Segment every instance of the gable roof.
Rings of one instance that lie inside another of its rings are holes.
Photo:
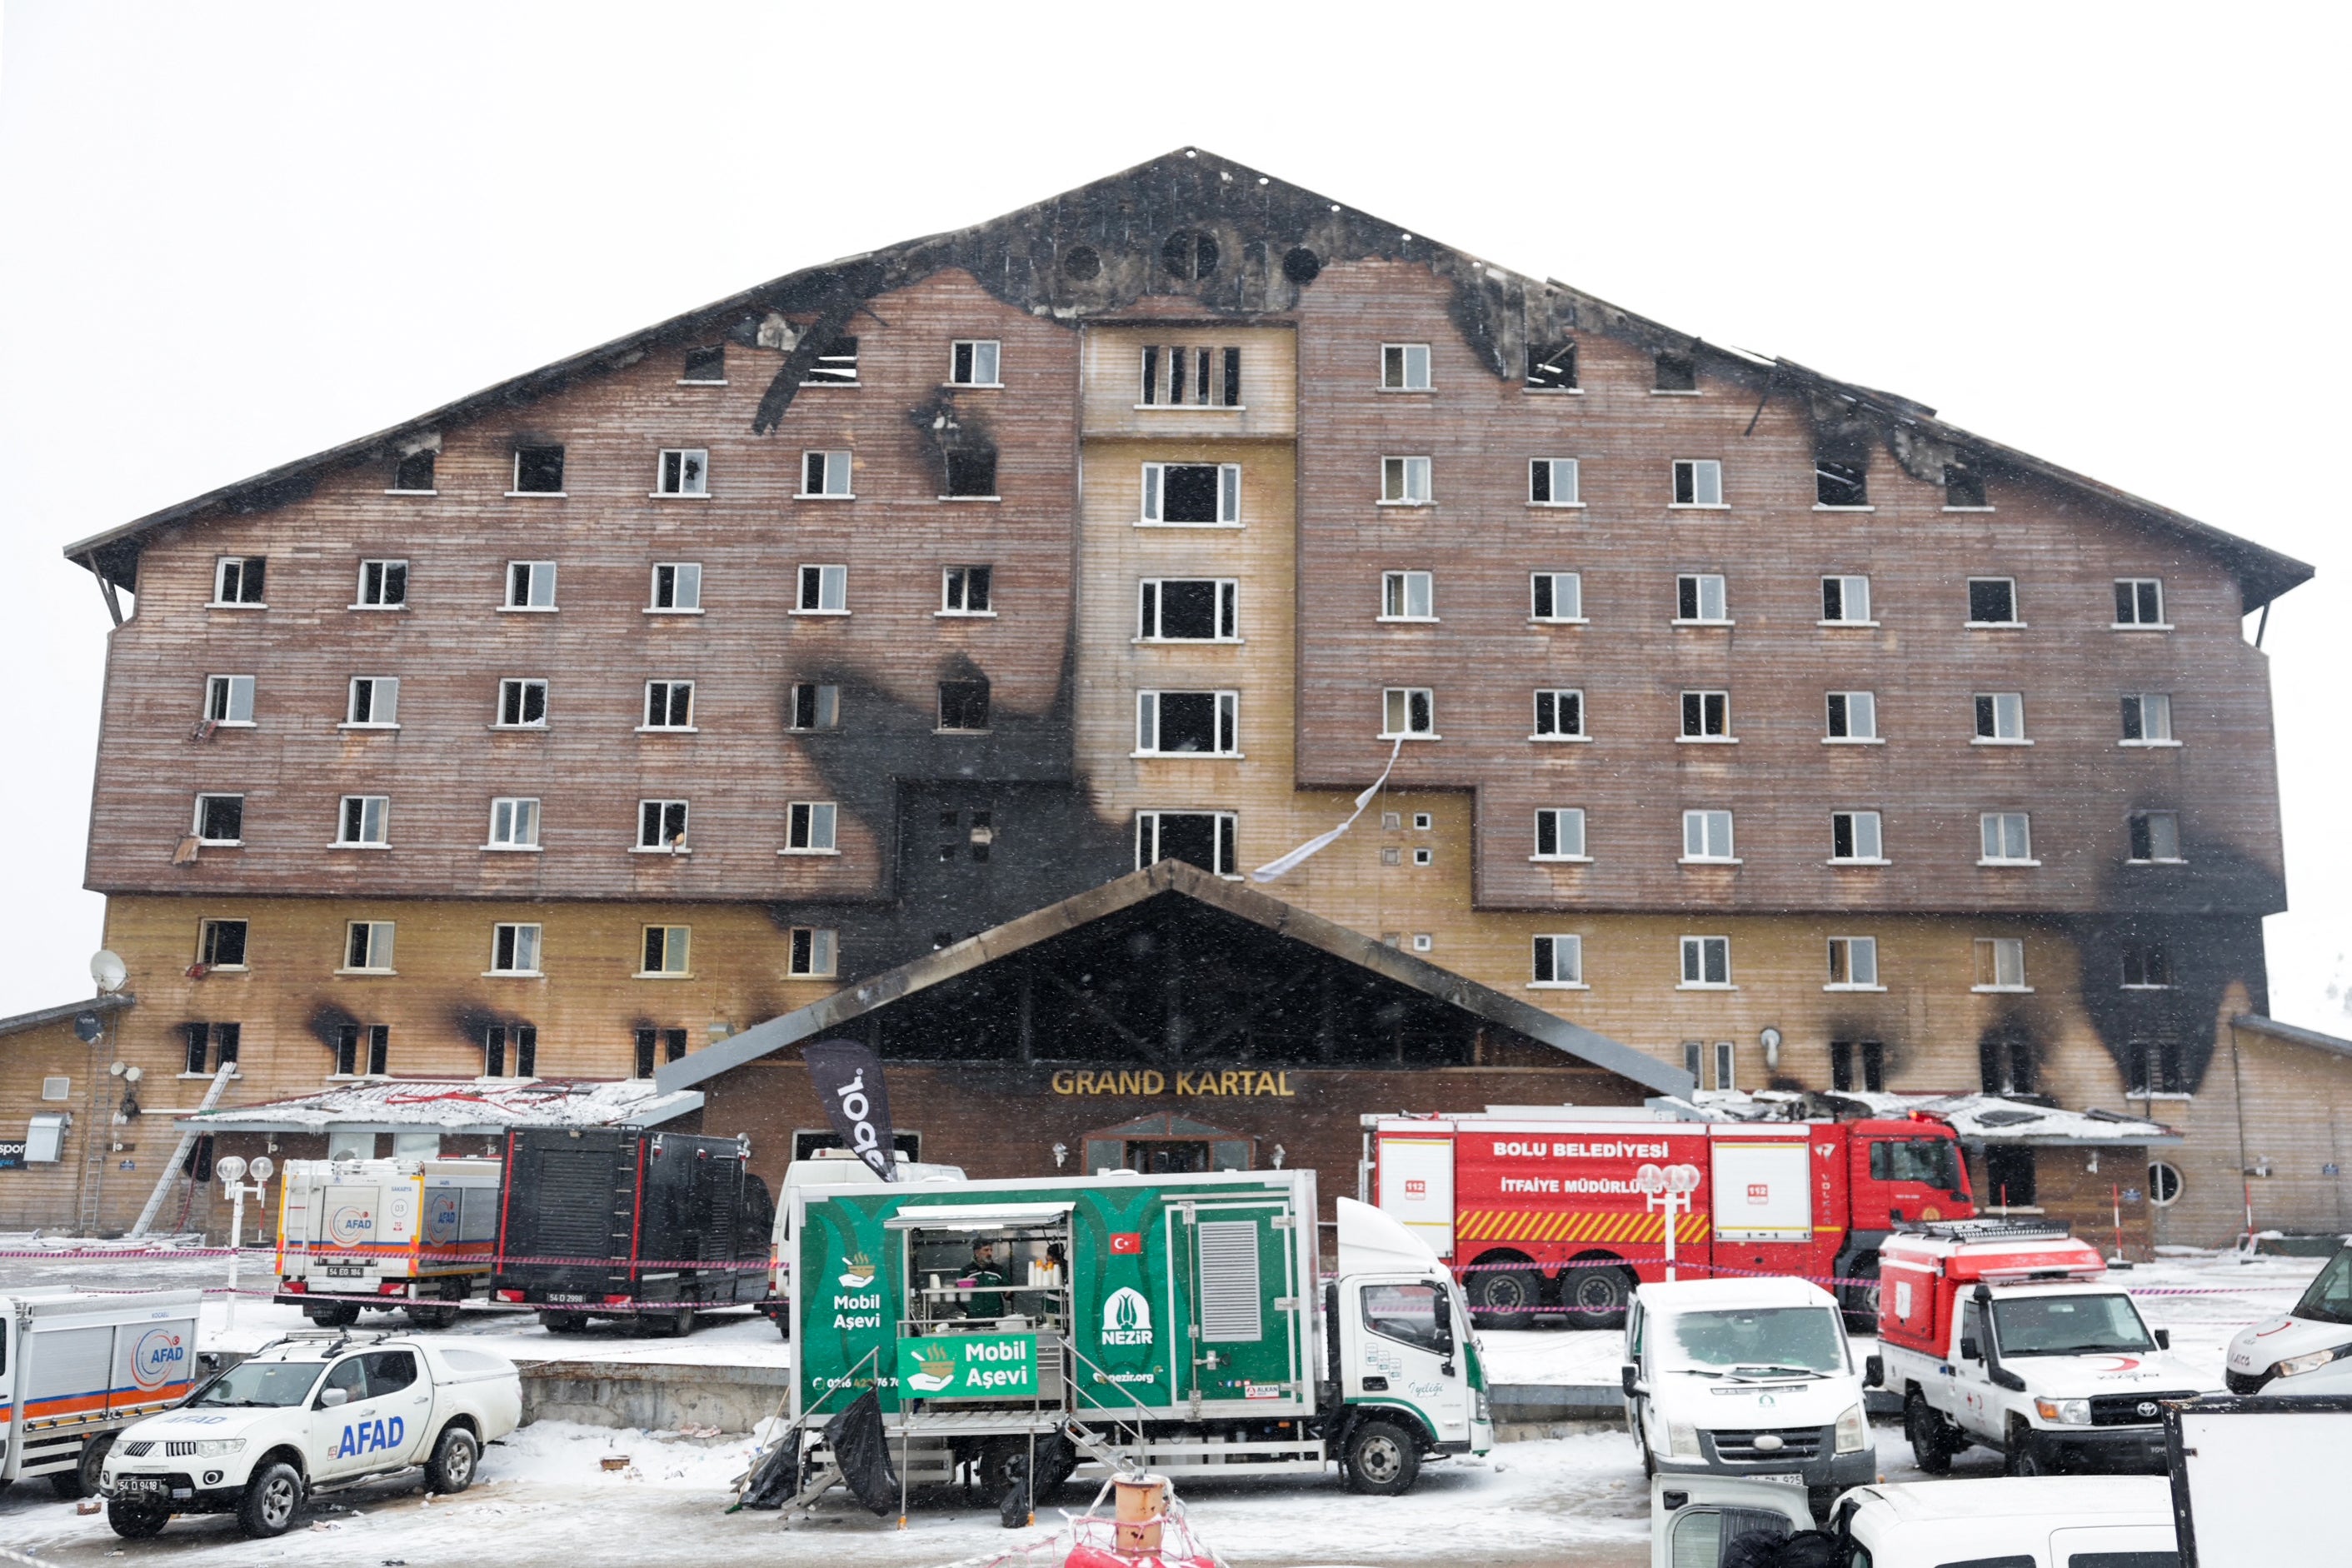
[[[658,1068],[654,1081],[662,1093],[685,1089],[757,1058],[830,1033],[890,1004],[1152,900],[1171,895],[1216,909],[1277,937],[1299,942],[1664,1095],[1688,1095],[1695,1087],[1688,1072],[1318,915],[1180,861],[1164,860],[878,974]]]
[[[2231,1016],[2229,1021],[2233,1027],[2281,1040],[2310,1047],[2336,1055],[2352,1058],[2352,1040],[2321,1032],[2283,1023],[2262,1015],[2240,1014]]]
[[[0,1018],[0,1037],[13,1035],[62,1020],[71,1019],[85,1012],[100,1015],[135,1005],[137,997],[130,993],[100,994],[91,998],[55,1005],[5,1018]]]
[[[637,363],[657,348],[719,340],[790,349],[753,421],[755,434],[774,430],[817,353],[875,298],[948,268],[961,269],[1008,304],[1068,323],[1122,310],[1146,294],[1188,293],[1209,310],[1242,317],[1289,310],[1323,264],[1370,258],[1419,261],[1454,286],[1454,324],[1498,376],[1519,376],[1528,343],[1554,343],[1573,331],[1601,331],[1705,361],[1715,373],[1811,397],[1815,425],[1842,425],[1881,440],[1910,472],[1939,481],[1948,460],[2026,476],[2126,510],[2144,526],[2217,557],[2237,576],[2252,610],[2312,576],[2311,566],[2177,511],[1935,419],[1933,408],[1777,359],[1707,343],[1556,281],[1533,279],[1197,148],[1184,148],[996,219],[795,271],[491,386],[389,427],[204,493],[66,546],[65,554],[112,584],[134,588],[139,549],[157,531],[216,516],[268,510],[304,500],[323,474],[432,445],[444,431]],[[1178,280],[1162,263],[1161,247],[1194,229],[1234,260],[1203,279]],[[814,318],[795,328],[783,317]]]

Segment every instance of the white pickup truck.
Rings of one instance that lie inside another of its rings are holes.
[[[113,1531],[130,1540],[155,1535],[175,1513],[235,1512],[246,1535],[261,1539],[284,1533],[307,1497],[421,1466],[431,1488],[444,1493],[461,1491],[472,1482],[482,1446],[506,1436],[520,1423],[520,1384],[513,1363],[483,1350],[413,1338],[314,1331],[278,1341],[210,1381],[178,1408],[125,1428],[106,1457],[100,1486]]]

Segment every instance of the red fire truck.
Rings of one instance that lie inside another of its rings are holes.
[[[1833,1287],[1853,1324],[1875,1324],[1878,1247],[1901,1223],[1968,1218],[1975,1212],[1959,1146],[1951,1127],[1937,1119],[1744,1121],[1675,1121],[1660,1112],[1566,1108],[1493,1107],[1477,1115],[1365,1117],[1367,1199],[1407,1224],[1453,1266],[1481,1323],[1522,1328],[1541,1313],[1563,1314],[1572,1327],[1618,1327],[1636,1283],[1668,1278],[1667,1204],[1675,1205],[1673,1262],[1682,1279],[1757,1273],[1846,1281]]]

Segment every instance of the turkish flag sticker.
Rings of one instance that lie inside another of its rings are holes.
[[[1109,1250],[1114,1255],[1139,1255],[1143,1249],[1141,1233],[1112,1233],[1109,1237]]]

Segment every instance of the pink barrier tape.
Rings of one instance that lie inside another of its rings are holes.
[[[289,1246],[282,1249],[287,1256],[322,1262],[414,1261],[431,1264],[465,1264],[492,1268],[518,1266],[651,1269],[688,1268],[711,1271],[765,1272],[772,1265],[766,1258],[729,1261],[699,1259],[622,1258],[532,1255],[510,1257],[486,1252],[396,1251],[391,1252]],[[234,1253],[243,1258],[275,1258],[281,1249],[274,1246],[248,1246],[245,1247],[16,1249],[0,1249],[0,1258],[52,1261],[114,1261],[145,1258],[198,1259],[227,1258]]]

